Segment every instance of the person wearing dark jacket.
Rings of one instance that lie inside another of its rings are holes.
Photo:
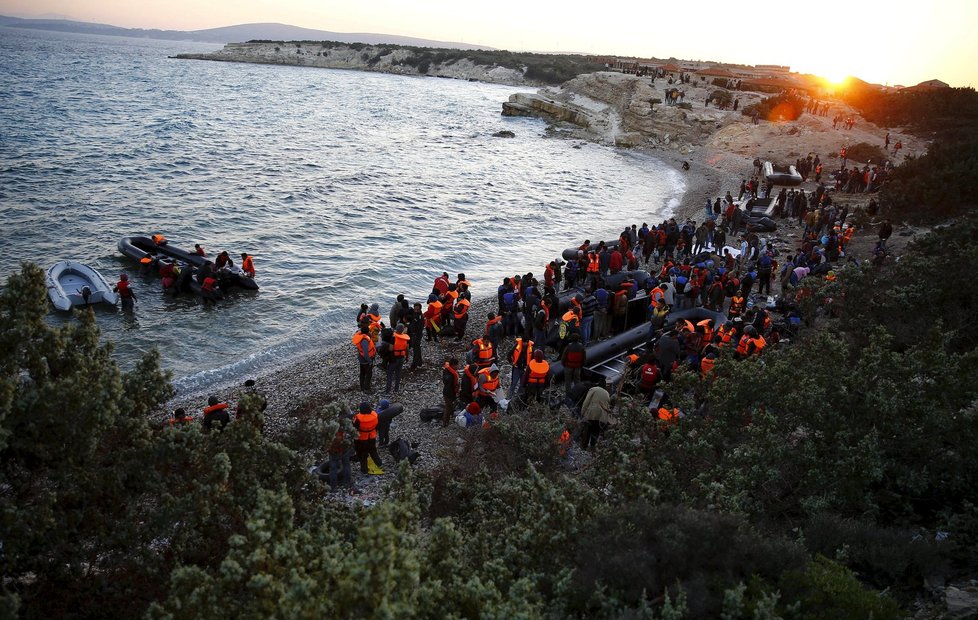
[[[424,322],[420,303],[415,303],[412,310],[408,310],[404,316],[404,320],[407,324],[407,333],[410,338],[410,344],[412,356],[412,362],[410,368],[411,370],[421,367],[423,362],[421,347],[421,343],[424,331]]]
[[[461,388],[461,381],[459,373],[457,369],[458,364],[458,360],[454,357],[446,361],[443,368],[442,378],[443,386],[444,409],[442,421],[442,426],[445,427],[449,425],[454,416],[455,403]]]
[[[463,373],[460,378],[460,386],[459,397],[462,403],[468,403],[474,401],[474,395],[478,380],[479,367],[473,363],[466,366]]]

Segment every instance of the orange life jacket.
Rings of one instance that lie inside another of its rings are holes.
[[[706,344],[712,342],[714,333],[710,319],[705,319],[697,323],[697,326],[701,326],[704,328],[703,339],[703,343]]]
[[[118,293],[121,298],[126,299],[132,297],[132,293],[130,289],[130,283],[127,281],[120,280],[117,285]]]
[[[565,312],[562,316],[562,321],[568,323],[572,323],[575,325],[579,324],[579,318],[576,312],[572,309]]]
[[[455,304],[454,311],[454,315],[455,320],[460,320],[467,315],[469,309],[470,303],[467,299],[461,299]]]
[[[376,326],[380,327],[381,321],[381,316],[378,314],[372,314],[368,313],[368,318],[370,322],[371,327]]]
[[[228,408],[228,403],[219,403],[214,405],[207,407],[203,409],[203,413],[205,416],[213,412],[223,410]]]
[[[167,239],[161,234],[155,234],[151,236],[155,245],[159,246],[167,244]]]
[[[724,326],[722,326],[717,330],[715,338],[716,342],[720,348],[722,348],[730,343],[732,339],[733,329],[728,329]]]
[[[529,361],[527,365],[530,372],[527,381],[528,384],[541,385],[545,383],[549,372],[549,363],[545,360],[538,361],[534,359]]]
[[[373,359],[376,354],[376,347],[373,341],[369,336],[357,331],[352,338],[352,342],[357,350],[359,356],[361,343],[365,338],[368,342],[368,358]]]
[[[249,277],[253,277],[255,274],[255,270],[252,257],[250,256],[246,256],[242,263],[242,269]]]
[[[763,336],[759,335],[756,339],[750,339],[754,346],[754,353],[759,354],[763,351],[767,343]]]
[[[212,292],[217,282],[215,278],[208,276],[204,280],[201,286],[202,291],[210,293]]]
[[[657,305],[657,302],[665,299],[665,294],[663,290],[658,287],[654,287],[650,293],[651,299],[650,305],[654,306]]]
[[[376,430],[379,421],[377,412],[372,410],[369,414],[357,413],[354,419],[359,424],[359,433],[358,440],[363,441],[376,438],[377,434]]]
[[[700,369],[703,377],[708,376],[712,371],[715,365],[715,360],[704,356],[700,363]]]
[[[600,268],[599,265],[599,259],[597,255],[591,252],[588,257],[589,262],[587,268],[587,273],[598,273]]]
[[[476,364],[480,366],[489,366],[494,356],[494,351],[491,342],[487,342],[480,338],[473,343],[477,346],[476,355]]]
[[[522,338],[516,338],[514,350],[510,361],[515,367],[522,354],[524,343]],[[533,347],[533,340],[527,340],[525,344],[526,346],[526,359],[530,359],[532,357]]]
[[[744,334],[739,341],[736,349],[736,353],[742,356],[746,356],[748,352],[748,346],[751,340],[751,339],[748,335]]]
[[[739,316],[742,310],[744,303],[744,297],[737,295],[732,297],[731,305],[729,309],[729,316]]]
[[[393,354],[396,357],[407,357],[408,353],[410,338],[407,334],[394,333]]]
[[[484,380],[479,389],[486,392],[493,392],[499,388],[500,384],[499,376],[498,372],[495,379],[491,378],[490,369],[486,368],[479,371],[478,374],[483,376]]]
[[[678,421],[679,413],[678,407],[671,410],[665,407],[659,407],[657,414],[658,419],[664,422],[670,423],[674,423]]]

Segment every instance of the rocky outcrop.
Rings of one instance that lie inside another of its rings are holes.
[[[230,43],[220,50],[202,54],[177,54],[175,58],[186,59],[290,65],[342,69],[349,69],[407,75],[422,75],[503,84],[532,86],[537,84],[525,78],[524,71],[500,66],[479,65],[467,58],[459,58],[438,62],[413,49],[394,46],[375,46],[358,44],[344,45],[327,42],[249,42],[245,43]]]
[[[503,106],[503,116],[537,116],[554,123],[570,125],[571,134],[590,140],[624,147],[645,146],[663,146],[685,153],[704,142],[716,129],[731,121],[729,115],[713,108],[701,108],[695,111],[686,107],[661,105],[665,89],[672,87],[661,82],[653,83],[648,79],[614,72],[599,72],[579,76],[555,89],[542,89],[535,94],[515,93]]]

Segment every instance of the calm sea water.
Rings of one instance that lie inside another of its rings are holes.
[[[65,258],[89,262],[113,282],[122,271],[131,272],[139,299],[134,317],[108,308],[97,313],[103,336],[116,342],[116,357],[127,368],[145,351],[158,347],[180,390],[193,390],[255,372],[349,337],[360,302],[379,302],[385,315],[398,292],[418,301],[441,271],[467,273],[476,297],[491,296],[503,275],[542,270],[544,264],[583,238],[615,237],[625,223],[660,220],[673,209],[683,189],[680,175],[653,159],[621,150],[546,138],[542,121],[501,117],[501,105],[517,88],[457,81],[321,69],[175,60],[168,55],[216,48],[210,45],[0,29],[0,273],[5,277],[26,260],[46,266]],[[141,274],[115,248],[120,237],[159,232],[186,249],[201,242],[212,255],[223,249],[254,254],[260,292],[236,291],[211,308],[192,296],[164,299],[157,279]],[[493,138],[492,132],[512,129],[516,139]],[[52,323],[75,320],[52,312]]]

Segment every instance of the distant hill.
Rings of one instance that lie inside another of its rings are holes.
[[[242,42],[251,40],[312,41],[334,41],[346,43],[387,44],[472,50],[477,49],[494,49],[489,47],[464,43],[439,41],[404,36],[369,33],[343,33],[311,29],[276,23],[243,24],[211,29],[188,31],[130,28],[64,19],[27,19],[0,15],[0,26],[5,27],[114,36],[214,43]]]

